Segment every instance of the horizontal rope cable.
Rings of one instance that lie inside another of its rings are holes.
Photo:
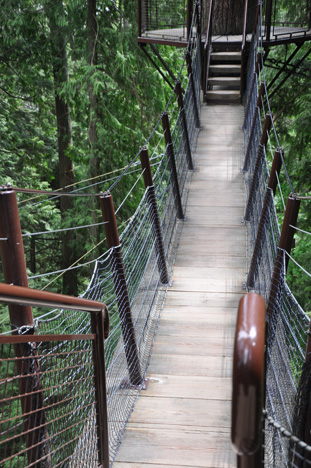
[[[105,254],[100,255],[98,258],[82,264],[78,265],[73,264],[73,265],[67,268],[58,270],[52,272],[48,272],[28,277],[29,280],[36,279],[42,277],[50,276],[55,274],[64,273],[90,264],[95,262],[104,256]],[[87,252],[74,263],[76,263],[86,256],[88,254],[97,247],[104,242],[105,239],[103,239],[95,246]]]
[[[145,171],[145,169],[144,169],[139,176],[136,181],[131,188],[122,202],[119,206],[115,213],[116,214],[118,213],[121,208],[124,204],[125,202],[133,191],[139,181],[143,175]]]
[[[310,273],[301,266],[286,250],[285,252],[287,256],[288,256],[290,260],[294,262],[299,269],[301,269],[307,276],[311,278],[311,273]]]
[[[102,223],[97,223],[86,225],[81,226],[77,226],[70,228],[66,228],[54,230],[45,231],[30,233],[26,233],[22,234],[22,237],[29,237],[39,235],[55,233],[62,232],[71,231],[79,229],[87,228],[97,226],[103,225],[109,223],[107,222],[100,222]]]
[[[290,227],[298,231],[308,235],[311,235],[311,232],[306,231],[295,226],[291,225],[289,225]]]
[[[283,195],[282,190],[281,184],[280,183],[279,176],[277,172],[275,172],[275,173],[277,180],[280,193],[283,205],[284,212],[286,209],[286,208]]]
[[[78,197],[97,197],[101,194],[97,193],[90,193],[84,194],[69,192],[61,192],[45,190],[33,189],[28,189],[16,187],[12,187],[11,190],[12,190],[19,193],[34,193],[42,195],[55,195],[59,197],[61,196]]]

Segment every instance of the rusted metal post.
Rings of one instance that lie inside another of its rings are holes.
[[[260,174],[261,174],[262,166],[264,155],[265,148],[267,144],[268,137],[268,133],[270,130],[272,123],[272,118],[270,113],[267,113],[264,124],[262,135],[258,149],[255,163],[253,176],[248,199],[246,207],[244,220],[248,221],[250,220],[250,216],[252,212],[255,194],[256,194],[259,182]]]
[[[271,319],[273,314],[278,295],[280,275],[283,267],[283,261],[284,251],[290,254],[292,246],[295,230],[294,228],[297,222],[300,204],[300,200],[295,195],[291,194],[288,198],[284,217],[282,227],[280,239],[274,269],[272,276],[271,284],[267,309],[267,315],[269,320]],[[286,272],[289,259],[286,255],[284,268]]]
[[[110,463],[109,456],[109,441],[108,420],[107,397],[106,374],[104,340],[108,337],[109,329],[109,317],[107,309],[105,309],[95,314],[91,314],[91,320],[92,332],[97,336],[93,348],[95,377],[96,409],[97,430],[98,438],[98,457],[99,463],[102,468],[109,468]]]
[[[193,100],[194,106],[194,110],[195,122],[196,128],[200,128],[200,122],[198,106],[196,93],[194,80],[193,76],[192,65],[192,61],[190,52],[188,51],[186,55],[187,69],[191,87],[192,89]]]
[[[282,162],[281,153],[283,154],[285,150],[278,148],[275,152],[269,179],[268,183],[268,187],[272,189],[274,195],[275,195],[277,186],[278,184],[278,178],[282,166]]]
[[[273,198],[271,188],[268,187],[265,196],[264,200],[257,233],[251,262],[247,278],[247,284],[249,288],[254,287],[255,277],[257,273],[257,262],[261,256],[261,252],[262,244],[265,232],[266,225],[269,218],[269,207],[271,202]]]
[[[162,123],[164,134],[169,165],[174,194],[175,204],[177,212],[177,219],[184,219],[181,197],[178,178],[175,160],[174,150],[172,140],[170,129],[170,125],[167,111],[162,114]]]
[[[263,206],[259,222],[254,249],[250,266],[247,281],[248,286],[251,288],[254,286],[255,277],[257,273],[257,262],[261,255],[261,248],[265,231],[266,225],[269,218],[269,207],[275,194],[277,185],[278,178],[277,177],[280,172],[282,164],[281,153],[282,149],[277,149],[275,152],[272,167],[270,173],[268,184],[263,204]]]
[[[118,306],[121,326],[130,379],[131,385],[140,385],[142,381],[138,351],[136,342],[135,333],[131,312],[131,308],[130,303],[125,274],[122,254],[116,221],[112,197],[109,192],[105,192],[100,197],[100,203],[104,222],[107,224],[104,224],[108,247],[111,250],[111,263]]]
[[[267,0],[266,5],[266,35],[266,41],[269,42],[271,37],[271,28],[272,10],[272,0]]]
[[[250,221],[250,217],[252,213],[253,209],[254,199],[257,192],[257,190],[262,169],[262,165],[264,157],[264,146],[260,144],[257,153],[252,180],[249,192],[248,200],[246,206],[244,220],[246,221]]]
[[[200,39],[201,35],[201,23],[202,17],[201,13],[202,9],[202,1],[200,0],[195,3],[196,14],[197,20],[197,35]]]
[[[137,13],[138,32],[138,37],[141,37],[142,35],[142,0],[138,0]]]
[[[144,182],[147,193],[147,199],[149,207],[149,211],[150,219],[152,226],[153,233],[155,241],[155,245],[157,256],[158,269],[160,274],[160,279],[162,284],[169,284],[169,278],[167,269],[164,244],[163,240],[162,231],[157,205],[155,189],[152,176],[148,152],[146,145],[140,149],[140,156],[143,173]]]
[[[21,398],[22,411],[25,416],[23,422],[23,430],[26,434],[25,438],[28,462],[36,468],[47,468],[52,466],[49,444],[49,439],[43,405],[43,394],[41,390],[40,372],[38,359],[36,359],[37,349],[34,343],[14,344],[15,353],[17,358],[26,357],[17,361],[17,368],[20,375],[32,374],[28,378],[20,379],[19,390]],[[28,282],[21,229],[17,204],[16,193],[8,187],[3,187],[0,191],[0,237],[8,240],[0,242],[0,249],[5,282],[18,286],[28,287]],[[10,322],[13,330],[12,334],[18,334],[18,330],[22,330],[23,334],[33,335],[34,331],[34,324],[32,310],[30,306],[10,304],[9,309]]]
[[[184,106],[182,93],[181,84],[178,80],[175,86],[175,92],[177,96],[177,100],[181,119],[182,133],[182,135],[184,140],[186,155],[187,160],[189,169],[192,170],[194,169],[191,152],[187,123]]]
[[[264,352],[265,344],[265,304],[263,299],[259,294],[248,293],[240,301],[238,315],[234,348],[233,377],[232,410],[231,440],[237,455],[237,467],[242,468],[258,468],[262,466],[262,441],[263,437],[262,416],[262,410],[264,402],[264,368],[265,356]]]
[[[193,0],[187,0],[187,41],[189,40],[190,32],[191,32],[192,14],[192,6]]]
[[[254,71],[251,85],[247,101],[243,123],[243,128],[245,128],[246,124],[247,117],[249,112],[252,95],[260,69],[262,61],[263,53],[262,51],[258,51],[257,58],[255,66],[255,71]]]
[[[265,82],[262,82],[261,84],[253,117],[252,122],[247,149],[245,155],[243,170],[244,173],[248,170],[250,153],[252,148],[255,129],[256,124],[256,120],[258,119],[259,112],[262,106],[262,103],[261,99],[264,94],[265,90]]]

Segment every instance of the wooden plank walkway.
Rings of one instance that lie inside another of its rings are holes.
[[[244,187],[240,171],[243,140],[241,128],[243,113],[242,106],[218,106],[203,107],[201,117],[202,130],[199,135],[195,164],[196,168],[192,179],[186,216],[173,274],[173,284],[169,289],[156,338],[148,373],[149,385],[147,390],[141,392],[127,427],[114,467],[119,468],[195,468],[199,467],[218,468],[236,467],[236,458],[230,444],[231,378],[234,331],[239,298],[243,292],[242,285],[245,278],[245,231],[242,222],[244,203]]]

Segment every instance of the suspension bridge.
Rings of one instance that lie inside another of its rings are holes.
[[[263,46],[271,41],[308,41],[309,27],[304,24],[277,27],[269,13],[272,3],[267,1],[264,24],[262,2],[256,7],[255,26],[248,32],[248,10],[246,1],[241,38],[227,35],[223,43],[230,50],[222,51],[212,32],[213,2],[209,3],[204,31],[201,1],[187,8],[187,21],[181,32],[173,36],[174,27],[158,23],[144,29],[147,2],[137,2],[143,13],[139,21],[139,42],[150,43],[151,30],[156,31],[155,44],[167,40],[185,48],[185,60],[174,84],[172,94],[151,135],[128,166],[110,182],[109,190],[97,193],[61,192],[34,193],[43,197],[78,196],[97,201],[102,214],[97,224],[103,226],[107,250],[95,260],[81,262],[71,268],[93,267],[92,277],[84,293],[78,298],[48,292],[32,286],[41,275],[27,276],[23,246],[25,238],[52,232],[22,233],[16,194],[33,195],[32,190],[2,185],[0,199],[0,245],[5,284],[0,284],[0,301],[9,305],[10,327],[1,334],[1,417],[0,464],[5,467],[109,466],[162,467],[306,467],[311,465],[310,417],[309,317],[296,300],[286,281],[288,262],[296,262],[291,249],[295,232],[307,236],[311,233],[299,229],[299,206],[310,201],[308,194],[299,194],[287,169],[270,107],[265,76]],[[118,214],[133,192],[142,185],[145,189],[139,205],[125,224],[118,223]],[[119,206],[113,207],[114,192],[130,173],[138,178]],[[63,272],[55,270],[46,274],[50,278]],[[302,266],[302,274],[311,276]]]

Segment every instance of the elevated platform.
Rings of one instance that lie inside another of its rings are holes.
[[[231,378],[233,343],[238,303],[243,292],[242,285],[245,278],[245,232],[242,220],[244,209],[244,186],[240,169],[241,165],[243,138],[241,129],[243,114],[242,106],[211,106],[203,107],[201,115],[202,129],[199,136],[195,160],[195,168],[189,193],[188,208],[177,255],[171,286],[168,291],[156,338],[148,372],[149,388],[141,392],[132,414],[114,464],[114,468],[199,468],[232,468],[236,466],[236,458],[230,443]]]
[[[311,40],[311,30],[306,28],[279,26],[273,26],[271,29],[269,41],[266,35],[263,36],[263,47],[269,47],[289,43],[298,43]],[[142,44],[148,44],[148,43],[174,46],[179,47],[187,47],[187,27],[182,28],[168,29],[162,29],[150,31],[146,31],[141,37],[138,37],[138,42]],[[218,50],[239,50],[241,47],[242,35],[223,35],[212,37],[213,46]],[[251,34],[248,34],[246,40],[249,43],[251,39]],[[205,42],[205,36],[203,33],[202,38],[202,42]]]

